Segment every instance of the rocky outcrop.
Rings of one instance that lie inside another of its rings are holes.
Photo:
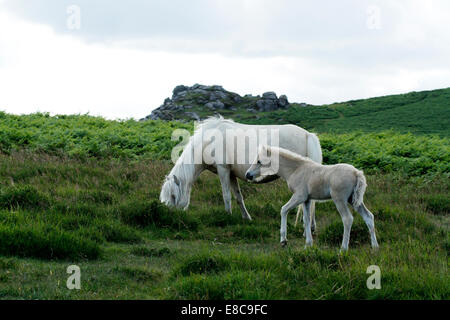
[[[282,94],[279,98],[274,92],[267,92],[260,96],[246,95],[243,97],[236,93],[225,90],[222,86],[216,85],[209,86],[196,84],[190,87],[183,85],[178,85],[173,89],[171,98],[166,98],[161,106],[153,110],[151,114],[145,118],[140,120],[157,119],[167,120],[186,119],[199,120],[202,118],[198,113],[210,115],[218,114],[223,110],[229,110],[236,111],[240,109],[252,113],[271,111],[283,108],[288,108],[290,104],[286,96]]]
[[[273,92],[267,92],[263,94],[262,98],[257,100],[256,104],[258,111],[271,111],[276,110],[282,108],[287,108],[289,105],[288,99],[287,99],[286,95],[282,95],[278,98],[276,94]]]

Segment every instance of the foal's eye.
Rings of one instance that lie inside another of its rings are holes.
[[[260,159],[259,161],[258,159],[257,164],[261,164]]]

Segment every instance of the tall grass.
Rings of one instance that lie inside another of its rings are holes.
[[[139,123],[134,121],[113,122],[87,116],[52,117],[44,114],[13,116],[2,113],[0,117],[0,237],[0,297],[18,299],[131,298],[238,299],[448,299],[450,290],[448,272],[449,236],[449,138],[388,132],[372,133],[320,134],[326,163],[349,162],[366,171],[368,184],[364,202],[375,215],[375,225],[380,244],[379,253],[371,252],[369,234],[363,220],[356,213],[350,240],[350,252],[344,256],[338,252],[342,236],[342,221],[332,202],[318,203],[316,211],[317,226],[313,249],[304,250],[303,227],[293,227],[295,213],[289,214],[288,227],[289,248],[282,249],[279,244],[280,210],[290,197],[290,192],[282,180],[262,185],[240,182],[245,201],[253,221],[243,221],[235,201],[232,215],[225,214],[220,184],[216,175],[204,172],[193,188],[189,210],[181,211],[167,208],[158,202],[162,182],[173,164],[168,160],[170,148],[177,142],[169,141],[171,130],[177,126],[192,129],[191,125],[158,122]],[[70,291],[65,287],[68,264],[78,264],[82,271],[82,290]],[[382,290],[368,290],[366,268],[373,264],[380,266],[382,273]]]

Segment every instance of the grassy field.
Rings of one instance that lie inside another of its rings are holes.
[[[289,191],[282,181],[260,186],[243,183],[242,187],[248,208],[254,219],[251,223],[243,221],[237,209],[231,217],[224,213],[219,183],[214,175],[205,173],[194,187],[191,208],[186,212],[168,210],[157,202],[161,180],[172,165],[166,161],[135,161],[125,160],[81,161],[23,152],[0,156],[2,187],[0,198],[0,295],[3,299],[14,298],[39,299],[81,298],[230,299],[335,299],[364,299],[368,298],[423,299],[449,298],[448,255],[450,244],[448,236],[449,218],[448,179],[435,178],[429,182],[421,178],[409,179],[394,175],[376,174],[368,177],[367,205],[374,214],[381,249],[376,254],[370,250],[368,233],[362,219],[355,215],[349,253],[345,255],[338,253],[343,230],[340,218],[332,203],[319,204],[317,210],[318,229],[314,249],[305,251],[301,228],[296,230],[293,225],[294,214],[290,215],[288,227],[289,248],[283,250],[279,245],[279,209],[289,197]],[[67,290],[66,285],[66,267],[73,263],[81,267],[82,290]],[[366,268],[373,264],[380,266],[382,273],[382,290],[366,289]]]
[[[170,151],[177,142],[169,139],[174,128],[192,129],[192,124],[156,121],[111,121],[89,116],[50,116],[46,114],[15,116],[0,112],[0,299],[380,299],[450,299],[450,281],[448,270],[450,211],[450,142],[448,126],[441,116],[444,108],[415,127],[398,124],[398,128],[371,124],[344,131],[348,124],[371,120],[382,122],[379,113],[395,109],[408,113],[399,101],[396,107],[373,111],[335,105],[323,107],[344,116],[313,121],[320,137],[326,163],[349,162],[366,171],[368,186],[365,202],[374,215],[380,250],[374,253],[370,248],[368,232],[360,216],[356,214],[350,240],[350,251],[344,255],[338,251],[342,237],[342,221],[332,202],[317,204],[317,226],[314,248],[305,250],[302,226],[294,228],[294,211],[288,217],[288,248],[279,246],[280,209],[291,195],[281,179],[263,186],[241,182],[242,191],[253,222],[243,221],[235,201],[232,216],[225,214],[218,177],[210,173],[203,173],[194,186],[189,211],[171,210],[160,204],[158,198],[162,181],[171,168]],[[66,268],[73,263],[81,267],[81,290],[68,290]],[[366,268],[377,264],[381,270],[381,290],[368,290]],[[434,97],[429,93],[411,95],[408,106]],[[374,104],[362,100],[348,104],[361,106]],[[410,116],[414,119],[417,109],[410,108]]]

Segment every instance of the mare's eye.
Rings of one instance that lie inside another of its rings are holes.
[[[260,159],[259,161],[258,159],[257,164],[261,164]]]

